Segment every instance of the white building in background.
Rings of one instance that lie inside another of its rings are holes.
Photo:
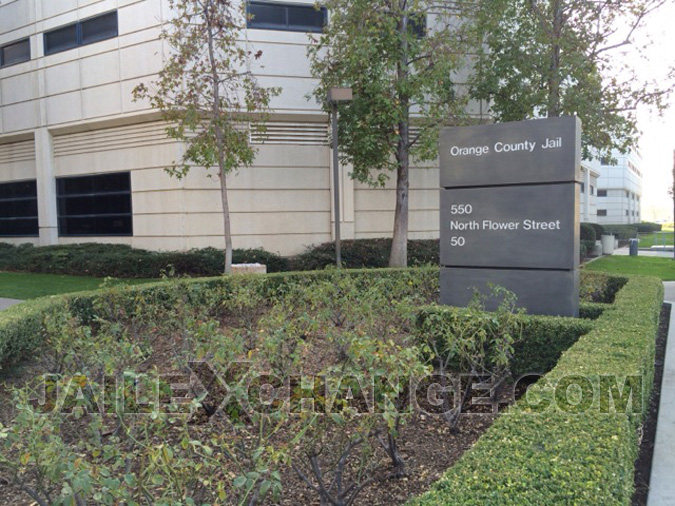
[[[582,182],[580,190],[580,221],[583,223],[597,223],[597,187],[600,174],[595,170],[590,167],[588,163],[584,161],[581,166],[581,170]]]
[[[639,150],[631,150],[626,154],[622,154],[616,151],[611,154],[617,163],[612,164],[612,160],[605,158],[588,162],[589,166],[600,174],[597,184],[597,221],[601,224],[624,224],[639,223],[642,219],[641,211],[643,174],[642,173],[642,162]]]
[[[167,0],[0,0],[0,241],[49,245],[91,241],[127,244],[146,249],[175,250],[224,245],[218,181],[197,168],[181,181],[170,177],[163,170],[181,157],[181,145],[166,137],[163,123],[147,103],[133,102],[131,92],[138,83],[150,83],[161,68],[168,47],[159,39],[162,23],[171,16]],[[332,240],[334,227],[331,155],[327,144],[328,118],[315,103],[304,98],[315,88],[306,54],[309,32],[321,31],[327,12],[314,9],[314,0],[248,1],[256,17],[243,32],[244,42],[263,55],[251,68],[263,85],[283,88],[271,104],[273,111],[265,140],[251,134],[259,152],[253,166],[231,177],[229,184],[233,238],[236,249],[260,247],[284,254],[296,253],[310,245]],[[377,190],[349,179],[350,167],[341,167],[340,218],[343,239],[391,237],[395,200],[394,181]],[[437,238],[439,233],[439,174],[437,162],[411,168],[409,238]],[[581,213],[582,221],[592,221],[596,213],[593,198],[595,172],[589,170],[585,179]]]

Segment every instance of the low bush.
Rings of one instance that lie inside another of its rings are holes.
[[[662,230],[662,224],[649,222],[643,222],[635,224],[636,226],[638,233],[649,233],[658,232]]]
[[[384,268],[388,266],[391,239],[369,239],[347,240],[341,242],[341,254],[343,266],[347,268]],[[335,245],[332,241],[308,248],[305,252],[290,259],[290,270],[296,271],[319,270],[335,264]],[[439,265],[439,240],[435,239],[427,240],[408,240],[408,262],[410,266],[416,266],[430,264]]]
[[[211,248],[196,249],[184,252],[158,252],[132,248],[127,245],[91,243],[37,247],[28,244],[14,246],[3,243],[0,247],[0,270],[22,272],[126,278],[155,278],[166,272],[187,276],[215,276],[223,273],[224,253],[221,249]],[[260,249],[234,250],[233,263],[253,263],[258,262],[267,265],[268,272],[277,272],[287,270],[288,260],[278,255]]]
[[[637,237],[638,230],[636,225],[603,225],[604,229],[604,234],[610,234],[615,236],[620,242],[627,241],[632,238]]]
[[[580,223],[580,239],[583,241],[594,241],[597,239],[596,235],[596,231],[592,224],[588,223]]]
[[[594,228],[596,235],[596,240],[599,240],[604,233],[604,226],[598,223],[589,223],[587,224]]]
[[[632,277],[616,296],[614,304],[599,316],[594,327],[563,354],[555,367],[535,385],[513,407],[503,414],[467,453],[424,495],[409,502],[409,506],[425,506],[453,504],[631,504],[634,485],[634,466],[639,444],[639,426],[647,407],[653,380],[655,338],[663,296],[662,284],[659,279]]]

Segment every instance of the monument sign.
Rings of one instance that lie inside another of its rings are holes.
[[[518,298],[518,304],[532,314],[578,316],[579,292],[579,205],[581,149],[581,123],[575,116],[518,122],[443,129],[440,140],[441,220],[441,303],[466,307],[475,290],[488,294],[488,284],[500,285],[515,293]],[[498,302],[488,300],[488,308],[494,308]]]

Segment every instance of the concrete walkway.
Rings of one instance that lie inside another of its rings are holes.
[[[675,506],[675,282],[664,282],[665,293],[664,300],[674,305],[671,312],[667,346],[664,362],[664,369],[652,466],[647,506]]]
[[[0,310],[3,310],[8,308],[9,307],[19,303],[24,302],[21,300],[5,298],[0,298]]]

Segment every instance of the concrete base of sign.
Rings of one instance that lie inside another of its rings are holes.
[[[490,292],[489,284],[501,286],[515,293],[517,297],[517,306],[525,308],[528,313],[550,315],[578,317],[579,311],[579,270],[564,271],[514,269],[481,269],[442,267],[440,278],[441,290],[441,304],[464,307],[470,302],[476,289],[487,296]],[[498,300],[488,298],[486,305],[487,310],[494,310],[500,304]]]
[[[266,265],[262,265],[258,263],[254,263],[252,264],[232,264],[232,274],[267,274],[267,269]]]

